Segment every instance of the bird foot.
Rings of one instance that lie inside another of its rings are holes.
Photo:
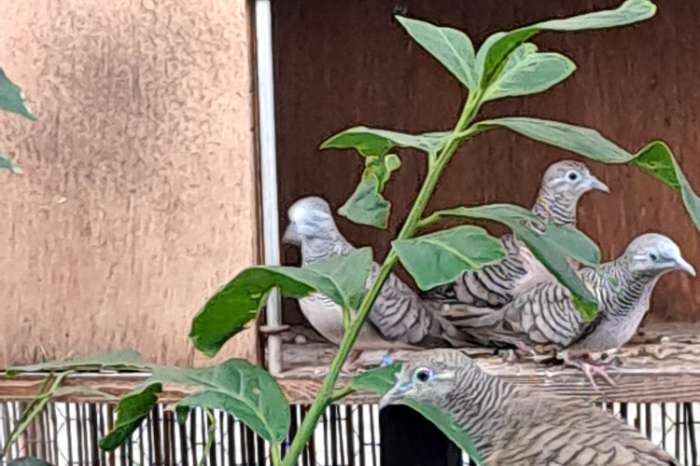
[[[351,375],[357,371],[362,368],[362,362],[361,357],[363,352],[359,350],[354,350],[356,351],[352,351],[349,357],[346,361],[341,371],[342,375]]]
[[[601,390],[595,382],[595,376],[598,375],[603,379],[611,386],[617,386],[617,384],[607,372],[604,366],[587,362],[581,359],[573,360],[565,359],[565,364],[577,367],[582,370],[582,371],[595,391]]]

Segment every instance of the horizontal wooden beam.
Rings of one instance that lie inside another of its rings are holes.
[[[700,401],[700,327],[696,324],[676,324],[669,326],[657,326],[640,333],[631,344],[611,356],[613,362],[609,372],[617,386],[610,386],[601,380],[598,391],[593,390],[580,371],[551,361],[544,363],[531,360],[515,362],[504,362],[503,358],[494,355],[493,350],[482,348],[463,349],[486,371],[509,381],[554,393],[596,401],[649,403]],[[326,343],[308,343],[304,345],[285,345],[285,369],[277,379],[292,404],[310,404],[319,388],[336,348]],[[145,379],[146,375],[115,373],[77,373],[64,380],[64,386],[83,386],[119,397],[131,390]],[[37,394],[46,374],[24,374],[16,378],[0,377],[0,399],[29,400]],[[197,387],[166,386],[161,398],[163,403],[170,403],[196,391]],[[365,368],[375,365],[384,356],[382,351],[366,351],[355,364]],[[369,393],[355,393],[341,402],[359,404],[377,402],[377,396]],[[95,396],[74,392],[59,398],[66,401],[97,401]],[[409,360],[416,355],[409,350],[391,353],[397,361]],[[340,383],[347,380],[352,374],[346,372]]]

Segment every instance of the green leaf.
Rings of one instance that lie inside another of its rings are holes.
[[[526,43],[519,46],[508,58],[503,71],[488,88],[484,94],[483,101],[493,100],[504,97],[527,95],[542,92],[565,80],[575,71],[576,65],[570,58],[558,53],[542,53],[537,51],[537,45],[530,43]]]
[[[382,157],[370,156],[365,157],[365,168],[360,182],[351,196],[337,212],[355,223],[373,226],[386,230],[390,213],[391,203],[384,198],[381,194],[392,172],[398,169],[401,165],[400,159],[394,154],[388,154]]]
[[[178,403],[178,407],[197,407],[221,410],[235,416],[263,438],[269,441],[280,443],[286,438],[290,427],[290,414],[289,405],[281,389],[273,377],[266,371],[243,360],[231,360],[210,370],[202,384],[206,387],[201,391],[185,398]]]
[[[471,40],[464,32],[452,28],[436,26],[427,22],[400,16],[395,17],[413,39],[432,55],[464,85],[470,89],[476,89],[478,85],[478,78],[475,66],[475,54]]]
[[[21,115],[35,122],[36,118],[31,112],[24,101],[23,93],[19,87],[11,81],[9,79],[3,69],[0,67],[0,110],[3,110]]]
[[[150,383],[146,382],[133,390],[122,398],[118,404],[117,409],[117,419],[111,432],[100,441],[100,448],[107,451],[111,451],[117,448],[128,440],[133,432],[137,429],[156,404],[158,399],[158,395],[162,390],[162,383]]]
[[[51,464],[41,459],[36,458],[32,457],[22,457],[24,458],[19,458],[12,460],[7,463],[7,466],[52,466]]]
[[[58,361],[53,361],[31,365],[12,367],[8,368],[6,372],[6,377],[14,377],[18,374],[24,372],[62,372],[70,370],[100,371],[101,370],[140,370],[148,368],[144,363],[139,353],[132,350],[122,350],[120,351],[108,352]]]
[[[365,166],[360,182],[350,197],[338,212],[353,222],[385,229],[388,224],[391,205],[381,194],[392,172],[399,168],[401,164],[400,159],[394,154],[389,154],[390,150],[396,147],[413,148],[429,153],[435,153],[445,145],[451,136],[451,132],[433,132],[415,135],[408,134],[387,130],[363,127],[353,127],[336,134],[322,143],[321,149],[354,149],[364,158]]]
[[[499,239],[492,237],[482,228],[474,226],[461,226],[410,239],[393,241],[392,245],[398,254],[401,261],[421,289],[427,290],[439,285],[452,282],[466,271],[475,271],[486,265],[497,262],[505,258],[505,252]]]
[[[175,407],[179,421],[184,421],[188,408],[197,407],[219,409],[237,417],[257,433],[268,440],[275,441],[285,437],[289,428],[289,406],[280,388],[272,377],[266,371],[243,360],[232,359],[214,367],[195,369],[156,366],[148,379],[122,398],[117,407],[117,420],[112,431],[100,442],[101,448],[108,451],[114,450],[128,440],[132,434],[149,414],[157,402],[164,385],[184,385],[201,387],[200,391],[181,400]]]
[[[555,121],[523,117],[508,117],[479,122],[475,126],[477,130],[482,131],[497,127],[503,127],[540,142],[567,150],[596,161],[612,164],[626,163],[636,166],[646,173],[656,178],[671,188],[680,192],[687,211],[697,228],[700,229],[700,199],[689,183],[667,144],[662,141],[655,141],[648,144],[636,153],[632,154],[604,137],[596,130]]]
[[[372,262],[372,250],[368,247],[355,250],[347,255],[331,257],[325,260],[316,262],[307,267],[322,276],[327,277],[334,285],[342,297],[342,301],[334,301],[342,306],[352,309],[359,307],[361,301],[364,296],[366,289],[366,284]]]
[[[627,0],[616,9],[599,11],[580,15],[564,19],[556,19],[540,22],[491,37],[482,46],[477,55],[477,63],[483,66],[476,69],[480,74],[480,88],[484,91],[493,84],[503,71],[508,58],[519,46],[540,32],[545,31],[574,31],[607,28],[626,25],[642,21],[653,17],[656,12],[656,7],[650,0]],[[482,59],[478,61],[481,54]]]
[[[468,434],[452,420],[450,415],[435,407],[423,404],[413,400],[405,400],[401,402],[413,409],[430,421],[458,446],[468,453],[471,459],[481,465],[485,464]],[[398,364],[393,364],[387,367],[371,369],[351,379],[350,385],[353,389],[373,392],[382,397],[396,382],[396,377],[402,367]]]
[[[341,258],[331,259],[338,270],[324,269],[322,263],[314,264],[314,268],[302,268],[282,266],[258,266],[245,269],[213,296],[208,301],[193,319],[190,337],[196,349],[210,356],[215,355],[227,340],[242,330],[245,324],[256,317],[258,311],[266,301],[269,291],[277,287],[285,297],[300,298],[308,295],[315,291],[319,291],[344,308],[351,308],[359,291],[355,286],[363,269],[354,274],[345,273],[345,267],[340,266],[346,261],[356,267],[361,263],[371,262],[371,248],[361,248]],[[361,290],[364,294],[364,282]]]
[[[432,215],[443,218],[475,218],[492,220],[506,225],[525,243],[537,259],[574,295],[577,308],[586,319],[591,319],[595,316],[597,305],[595,298],[581,281],[577,274],[568,263],[567,257],[589,264],[600,262],[600,253],[596,244],[584,234],[576,229],[543,222],[530,211],[519,206],[507,204],[492,204],[478,207],[463,207],[439,211]]]
[[[13,161],[2,154],[0,154],[0,171],[6,170],[11,172],[15,174],[22,174],[22,169],[15,163]]]
[[[366,157],[370,156],[383,157],[394,147],[413,148],[429,153],[438,151],[444,146],[451,135],[451,132],[432,132],[415,135],[380,129],[359,126],[344,130],[332,136],[321,144],[320,149],[354,149],[361,155]]]

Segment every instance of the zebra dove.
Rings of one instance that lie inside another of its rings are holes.
[[[447,304],[464,304],[479,307],[498,308],[510,302],[514,296],[536,283],[543,281],[549,281],[552,277],[548,270],[535,258],[528,248],[509,233],[500,238],[507,255],[501,262],[486,266],[477,271],[466,272],[453,283],[434,288],[423,294],[425,298]],[[579,162],[567,160],[554,163],[548,167],[542,179],[540,192],[531,211],[541,219],[559,225],[575,226],[577,205],[581,196],[591,190],[609,191],[607,186],[590,173],[587,167]]]
[[[354,348],[360,350],[402,348],[417,346],[430,346],[442,344],[461,344],[459,332],[439,314],[440,304],[423,301],[412,289],[392,273],[382,287]],[[300,246],[303,265],[310,264],[334,256],[347,254],[354,248],[339,231],[335,223],[328,203],[320,197],[305,197],[295,202],[288,211],[289,224],[282,241]],[[327,340],[339,345],[344,332],[341,308],[324,295],[317,293],[299,300],[301,311],[312,326]],[[368,280],[368,286],[373,282],[378,272],[378,265],[373,262]]]
[[[649,308],[652,291],[662,274],[675,270],[680,270],[695,276],[695,269],[682,256],[679,247],[669,238],[661,234],[649,233],[636,237],[618,259],[601,265],[596,269],[583,266],[578,275],[597,299],[600,311],[592,322],[585,322],[575,307],[574,301],[569,290],[554,280],[537,284],[502,308],[494,310],[470,307],[461,310],[464,318],[452,322],[463,332],[483,345],[512,345],[522,349],[534,345],[552,345],[563,350],[564,362],[581,368],[595,388],[593,375],[598,374],[613,383],[602,367],[585,361],[588,354],[612,350],[621,347],[634,335],[642,319]]]
[[[380,402],[380,407],[399,403],[403,400],[413,400],[436,407],[451,415],[454,422],[469,435],[486,464],[490,466],[679,466],[678,462],[631,427],[583,400],[563,397],[508,383],[483,371],[470,359],[458,350],[436,349],[419,353],[416,359],[403,365],[395,384]]]

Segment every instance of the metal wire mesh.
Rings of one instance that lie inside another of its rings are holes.
[[[202,410],[192,410],[185,425],[178,424],[173,413],[161,405],[154,409],[125,447],[109,453],[100,450],[99,441],[111,428],[115,419],[113,405],[99,403],[72,403],[52,402],[12,448],[9,459],[26,455],[42,458],[57,466],[128,465],[169,465],[196,466],[205,454],[210,420]],[[299,463],[304,466],[379,466],[379,413],[375,405],[340,405],[330,407],[325,413]],[[637,428],[656,444],[670,452],[684,465],[698,465],[696,418],[700,415],[700,403],[656,403],[652,404],[606,403],[601,406]],[[213,445],[202,464],[214,466],[236,466],[269,465],[269,446],[238,420],[221,412],[216,412]],[[25,407],[25,402],[2,401],[0,405],[0,443],[4,444]],[[289,435],[294,435],[304,416],[308,407],[296,405],[291,408],[292,427]],[[464,464],[471,464],[465,455]]]

